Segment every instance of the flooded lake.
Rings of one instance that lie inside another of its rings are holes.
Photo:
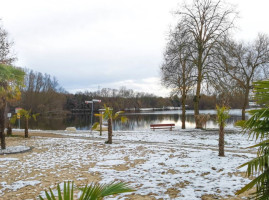
[[[175,123],[177,128],[181,128],[182,119],[181,110],[173,110],[169,111],[146,111],[123,113],[128,118],[128,122],[124,124],[121,123],[120,120],[113,121],[113,130],[122,130],[129,131],[138,130],[150,130],[150,124],[161,123]],[[90,125],[90,116],[82,115],[72,115],[64,117],[39,117],[37,121],[31,120],[29,124],[29,129],[54,130],[64,130],[69,126],[75,127],[79,130],[89,130],[91,126]],[[199,114],[210,114],[211,118],[207,123],[207,128],[217,128],[216,117],[216,110],[201,110]],[[230,111],[230,117],[227,122],[227,127],[232,128],[235,122],[241,119],[241,110],[235,109]],[[186,112],[186,128],[195,128],[194,113],[193,109]],[[24,128],[23,120],[21,120],[21,128]],[[96,117],[94,117],[94,122],[100,120]],[[17,124],[12,127],[18,128],[18,122],[15,123]]]

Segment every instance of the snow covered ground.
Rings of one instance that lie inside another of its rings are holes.
[[[117,180],[128,182],[136,191],[132,193],[119,195],[116,199],[125,199],[134,196],[149,196],[155,199],[173,199],[192,200],[199,199],[206,194],[212,194],[224,197],[234,196],[234,192],[250,181],[241,174],[246,169],[236,169],[239,165],[255,157],[255,152],[245,148],[255,143],[235,129],[227,131],[225,141],[226,157],[218,157],[218,132],[213,130],[207,131],[190,129],[186,130],[164,131],[113,132],[113,145],[104,145],[107,133],[100,137],[98,132],[91,133],[86,131],[69,132],[65,131],[41,131],[45,133],[52,133],[67,136],[63,138],[53,138],[33,137],[26,141],[27,146],[33,146],[34,150],[20,155],[0,155],[0,171],[2,175],[0,179],[0,199],[7,199],[12,195],[22,199],[34,199],[43,190],[65,180],[73,180],[82,184],[89,181],[95,180],[105,183]],[[29,194],[29,187],[33,189]]]

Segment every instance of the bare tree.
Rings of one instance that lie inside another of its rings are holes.
[[[201,86],[205,76],[206,68],[208,64],[209,59],[214,51],[214,48],[218,45],[218,41],[222,39],[228,32],[228,31],[234,27],[234,20],[237,15],[233,7],[227,8],[221,0],[217,1],[209,0],[193,0],[193,3],[191,5],[183,4],[182,9],[176,13],[180,16],[179,26],[187,32],[188,36],[192,39],[191,54],[192,60],[195,65],[197,69],[197,77],[196,92],[194,100],[194,105],[195,115],[199,115],[199,102],[201,90]]]
[[[0,25],[0,63],[2,64],[11,65],[16,59],[16,58],[13,52],[12,54],[12,50],[13,42],[8,39],[8,32]],[[1,23],[1,18],[0,21]]]
[[[172,94],[181,94],[182,118],[182,129],[185,129],[186,107],[186,99],[188,92],[192,89],[195,84],[195,72],[194,68],[193,63],[190,59],[190,40],[188,36],[184,30],[179,27],[177,27],[175,31],[170,33],[170,37],[166,49],[164,56],[164,62],[161,68],[162,81],[166,87],[172,88]]]
[[[222,48],[220,49],[218,61],[220,62],[219,65],[223,72],[224,72],[235,82],[238,89],[244,93],[244,101],[242,104],[242,120],[245,120],[245,111],[248,105],[249,101],[249,95],[252,88],[252,82],[260,80],[265,79],[269,76],[269,70],[268,72],[269,64],[269,37],[264,34],[259,34],[256,40],[251,43],[238,42],[231,40],[226,39],[222,44]]]

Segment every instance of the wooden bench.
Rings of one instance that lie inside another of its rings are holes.
[[[151,124],[150,127],[154,132],[156,128],[157,129],[169,129],[171,132],[173,127],[174,128],[175,128],[175,124]]]

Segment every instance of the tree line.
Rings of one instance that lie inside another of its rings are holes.
[[[91,109],[91,106],[85,103],[85,101],[96,99],[100,99],[102,103],[96,103],[94,107],[97,110],[104,107],[104,104],[112,108],[117,111],[120,110],[138,110],[141,108],[152,108],[175,107],[180,107],[182,104],[182,98],[177,95],[173,95],[170,97],[159,97],[152,94],[141,92],[136,92],[132,89],[128,89],[124,86],[118,89],[105,88],[95,91],[78,92],[74,94],[69,93],[62,87],[60,85],[55,77],[28,69],[24,69],[25,73],[24,84],[25,86],[21,88],[21,99],[10,104],[11,112],[17,107],[21,107],[27,110],[30,110],[34,113],[39,113],[42,115],[60,115],[74,113],[79,113],[81,114],[85,111]],[[239,108],[245,95],[239,92],[236,96],[227,94],[219,95],[208,95],[202,94],[200,100],[200,109],[215,109],[215,105],[220,102],[224,96],[230,102],[231,108]],[[186,101],[187,109],[194,109],[194,103],[193,101],[194,95],[188,95]]]
[[[94,92],[84,91],[86,92],[79,92],[75,94],[67,94],[66,109],[70,111],[74,109],[85,109],[91,107],[84,102],[87,100],[98,99],[102,100],[100,104],[95,104],[95,109],[103,108],[104,104],[116,110],[133,109],[138,110],[141,108],[161,108],[165,106],[173,106],[172,102],[170,98],[157,97],[155,95],[142,92],[135,92],[131,89],[127,89],[126,87],[122,87],[119,89],[104,88]]]

